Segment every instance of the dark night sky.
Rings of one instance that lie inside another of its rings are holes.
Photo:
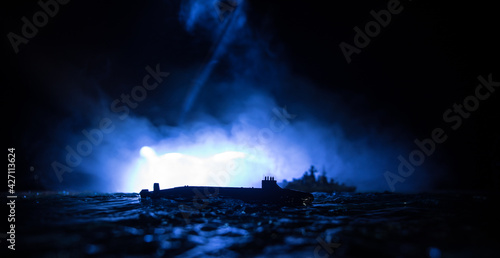
[[[336,1],[330,5],[318,2],[296,1],[261,1],[247,4],[248,24],[254,36],[264,43],[265,51],[277,67],[269,66],[268,70],[279,69],[286,65],[288,72],[311,82],[307,87],[298,88],[295,84],[271,83],[267,73],[254,75],[256,81],[262,81],[262,86],[278,103],[296,107],[294,112],[300,116],[314,115],[316,121],[326,126],[340,123],[344,129],[346,138],[356,138],[370,130],[371,137],[396,133],[401,137],[394,140],[407,145],[405,149],[414,149],[413,140],[428,138],[435,127],[445,128],[449,139],[436,147],[436,153],[427,158],[434,164],[443,164],[447,172],[437,180],[436,189],[493,189],[499,186],[500,139],[499,90],[480,103],[479,107],[454,132],[442,117],[445,111],[474,93],[480,75],[486,78],[491,73],[494,81],[500,81],[498,26],[498,9],[485,1],[444,3],[414,0],[401,2],[403,12],[392,15],[390,23],[358,54],[352,55],[352,62],[348,64],[339,47],[340,42],[353,43],[355,25],[361,28],[373,18],[369,11],[386,9],[388,1]],[[30,17],[41,9],[35,1],[18,2],[13,6],[4,6],[1,11],[3,42],[3,80],[7,134],[7,147],[16,146],[19,188],[50,188],[43,184],[42,177],[53,177],[49,163],[42,160],[59,155],[46,153],[65,144],[58,127],[61,122],[76,117],[72,130],[80,131],[94,121],[95,103],[109,102],[141,80],[146,65],[161,64],[162,70],[171,72],[170,81],[133,112],[138,116],[146,117],[155,125],[179,126],[180,107],[187,91],[189,78],[195,76],[210,52],[212,40],[205,30],[187,32],[179,21],[180,1],[117,1],[95,2],[71,1],[60,9],[27,44],[21,44],[19,53],[15,54],[6,35],[10,32],[20,33],[23,16]],[[228,107],[210,100],[227,98],[225,90],[200,92],[200,99],[186,119],[195,119],[194,111],[202,109],[225,122],[220,113]],[[222,61],[215,68],[211,79],[215,81],[234,76],[232,63]],[[244,43],[232,45],[228,53],[239,56],[246,51]],[[28,168],[36,163],[38,176],[35,180]],[[243,68],[248,63],[237,63]]]

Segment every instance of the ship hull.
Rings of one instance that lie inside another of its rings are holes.
[[[311,194],[287,189],[282,189],[278,187],[274,187],[269,189],[257,188],[220,187],[200,186],[187,186],[183,187],[177,187],[163,190],[155,189],[154,191],[142,190],[140,194],[142,198],[147,198],[190,199],[200,199],[219,198],[236,199],[248,202],[270,203],[294,205],[306,205],[311,204],[314,198]]]

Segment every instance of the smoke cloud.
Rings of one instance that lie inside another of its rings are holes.
[[[294,74],[285,63],[286,52],[278,50],[271,51],[267,42],[268,36],[251,27],[246,16],[246,5],[244,1],[227,2],[190,0],[181,2],[179,20],[187,32],[211,43],[211,47],[204,62],[185,69],[161,70],[170,73],[154,90],[148,91],[136,108],[129,107],[129,113],[111,108],[113,101],[120,98],[120,93],[111,94],[90,78],[80,80],[88,90],[81,92],[77,86],[63,94],[70,103],[60,104],[71,107],[67,119],[60,121],[53,132],[54,138],[47,153],[38,155],[44,160],[59,162],[63,167],[50,167],[50,172],[43,182],[48,188],[108,191],[137,192],[144,188],[151,189],[154,182],[158,182],[162,188],[186,185],[259,186],[263,176],[273,176],[279,180],[301,177],[312,164],[338,182],[356,186],[359,191],[384,191],[389,189],[384,174],[387,169],[396,172],[398,155],[403,155],[413,149],[411,135],[396,125],[383,125],[378,122],[376,113],[359,114],[352,106],[362,103],[362,97],[340,92],[332,95],[306,78]],[[107,133],[102,131],[102,139],[83,155],[76,166],[67,165],[68,145],[77,152],[78,144],[84,141],[92,142],[81,130],[99,129],[102,120],[109,121]],[[435,165],[428,162],[401,186],[400,191],[414,191],[432,188],[431,176],[424,172]],[[175,67],[162,63],[160,67]],[[123,94],[132,94],[129,90]],[[164,118],[158,118],[159,112]]]

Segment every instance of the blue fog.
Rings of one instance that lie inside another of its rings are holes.
[[[168,70],[169,76],[128,114],[111,111],[110,104],[120,96],[101,91],[101,86],[90,78],[79,82],[95,90],[89,92],[72,91],[66,94],[76,101],[69,103],[71,115],[54,129],[55,138],[49,151],[43,154],[44,160],[56,161],[64,165],[68,154],[66,145],[76,150],[81,141],[90,141],[81,131],[97,129],[102,118],[111,120],[111,132],[102,134],[102,140],[74,167],[68,166],[71,171],[59,172],[59,181],[53,166],[49,168],[52,176],[43,178],[43,182],[48,188],[130,192],[138,192],[144,188],[152,189],[152,182],[159,182],[162,188],[189,185],[249,186],[258,187],[263,176],[273,176],[280,181],[301,177],[311,164],[338,182],[356,186],[359,191],[381,191],[390,190],[383,173],[388,170],[397,174],[398,155],[406,156],[416,147],[412,144],[414,137],[403,127],[396,124],[384,125],[376,117],[384,115],[368,111],[362,115],[352,110],[364,98],[340,92],[333,94],[316,85],[308,78],[294,74],[287,65],[286,51],[267,43],[270,36],[257,31],[248,24],[245,1],[227,2],[222,13],[219,1],[193,1],[181,2],[179,20],[187,32],[211,43],[206,59],[188,68]],[[418,167],[414,174],[396,186],[396,191],[420,191],[432,188],[436,176],[428,173],[437,166],[429,161]],[[163,113],[165,117],[175,117],[171,123],[152,114]],[[175,67],[175,62],[168,66],[166,57],[162,67]],[[179,88],[166,94],[164,88]],[[155,106],[150,103],[161,103],[165,106]],[[128,92],[137,84],[131,83]],[[335,76],[334,68],[330,76]]]

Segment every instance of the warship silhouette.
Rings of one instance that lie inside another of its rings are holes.
[[[315,173],[318,173],[317,169],[312,165],[309,170],[305,172],[302,178],[296,180],[296,178],[289,182],[285,180],[281,183],[284,188],[294,190],[306,192],[324,192],[328,193],[339,192],[356,192],[356,186],[348,186],[343,183],[339,184],[332,179],[328,180],[326,176],[326,171],[323,170],[323,173],[316,178]]]
[[[274,177],[265,177],[262,181],[262,188],[234,187],[193,186],[183,186],[160,190],[159,183],[154,183],[153,192],[146,189],[141,190],[140,194],[141,198],[149,198],[154,199],[158,198],[177,199],[198,199],[221,198],[236,199],[248,202],[269,203],[291,205],[304,205],[311,204],[314,199],[313,194],[287,189],[282,189],[277,183]]]

